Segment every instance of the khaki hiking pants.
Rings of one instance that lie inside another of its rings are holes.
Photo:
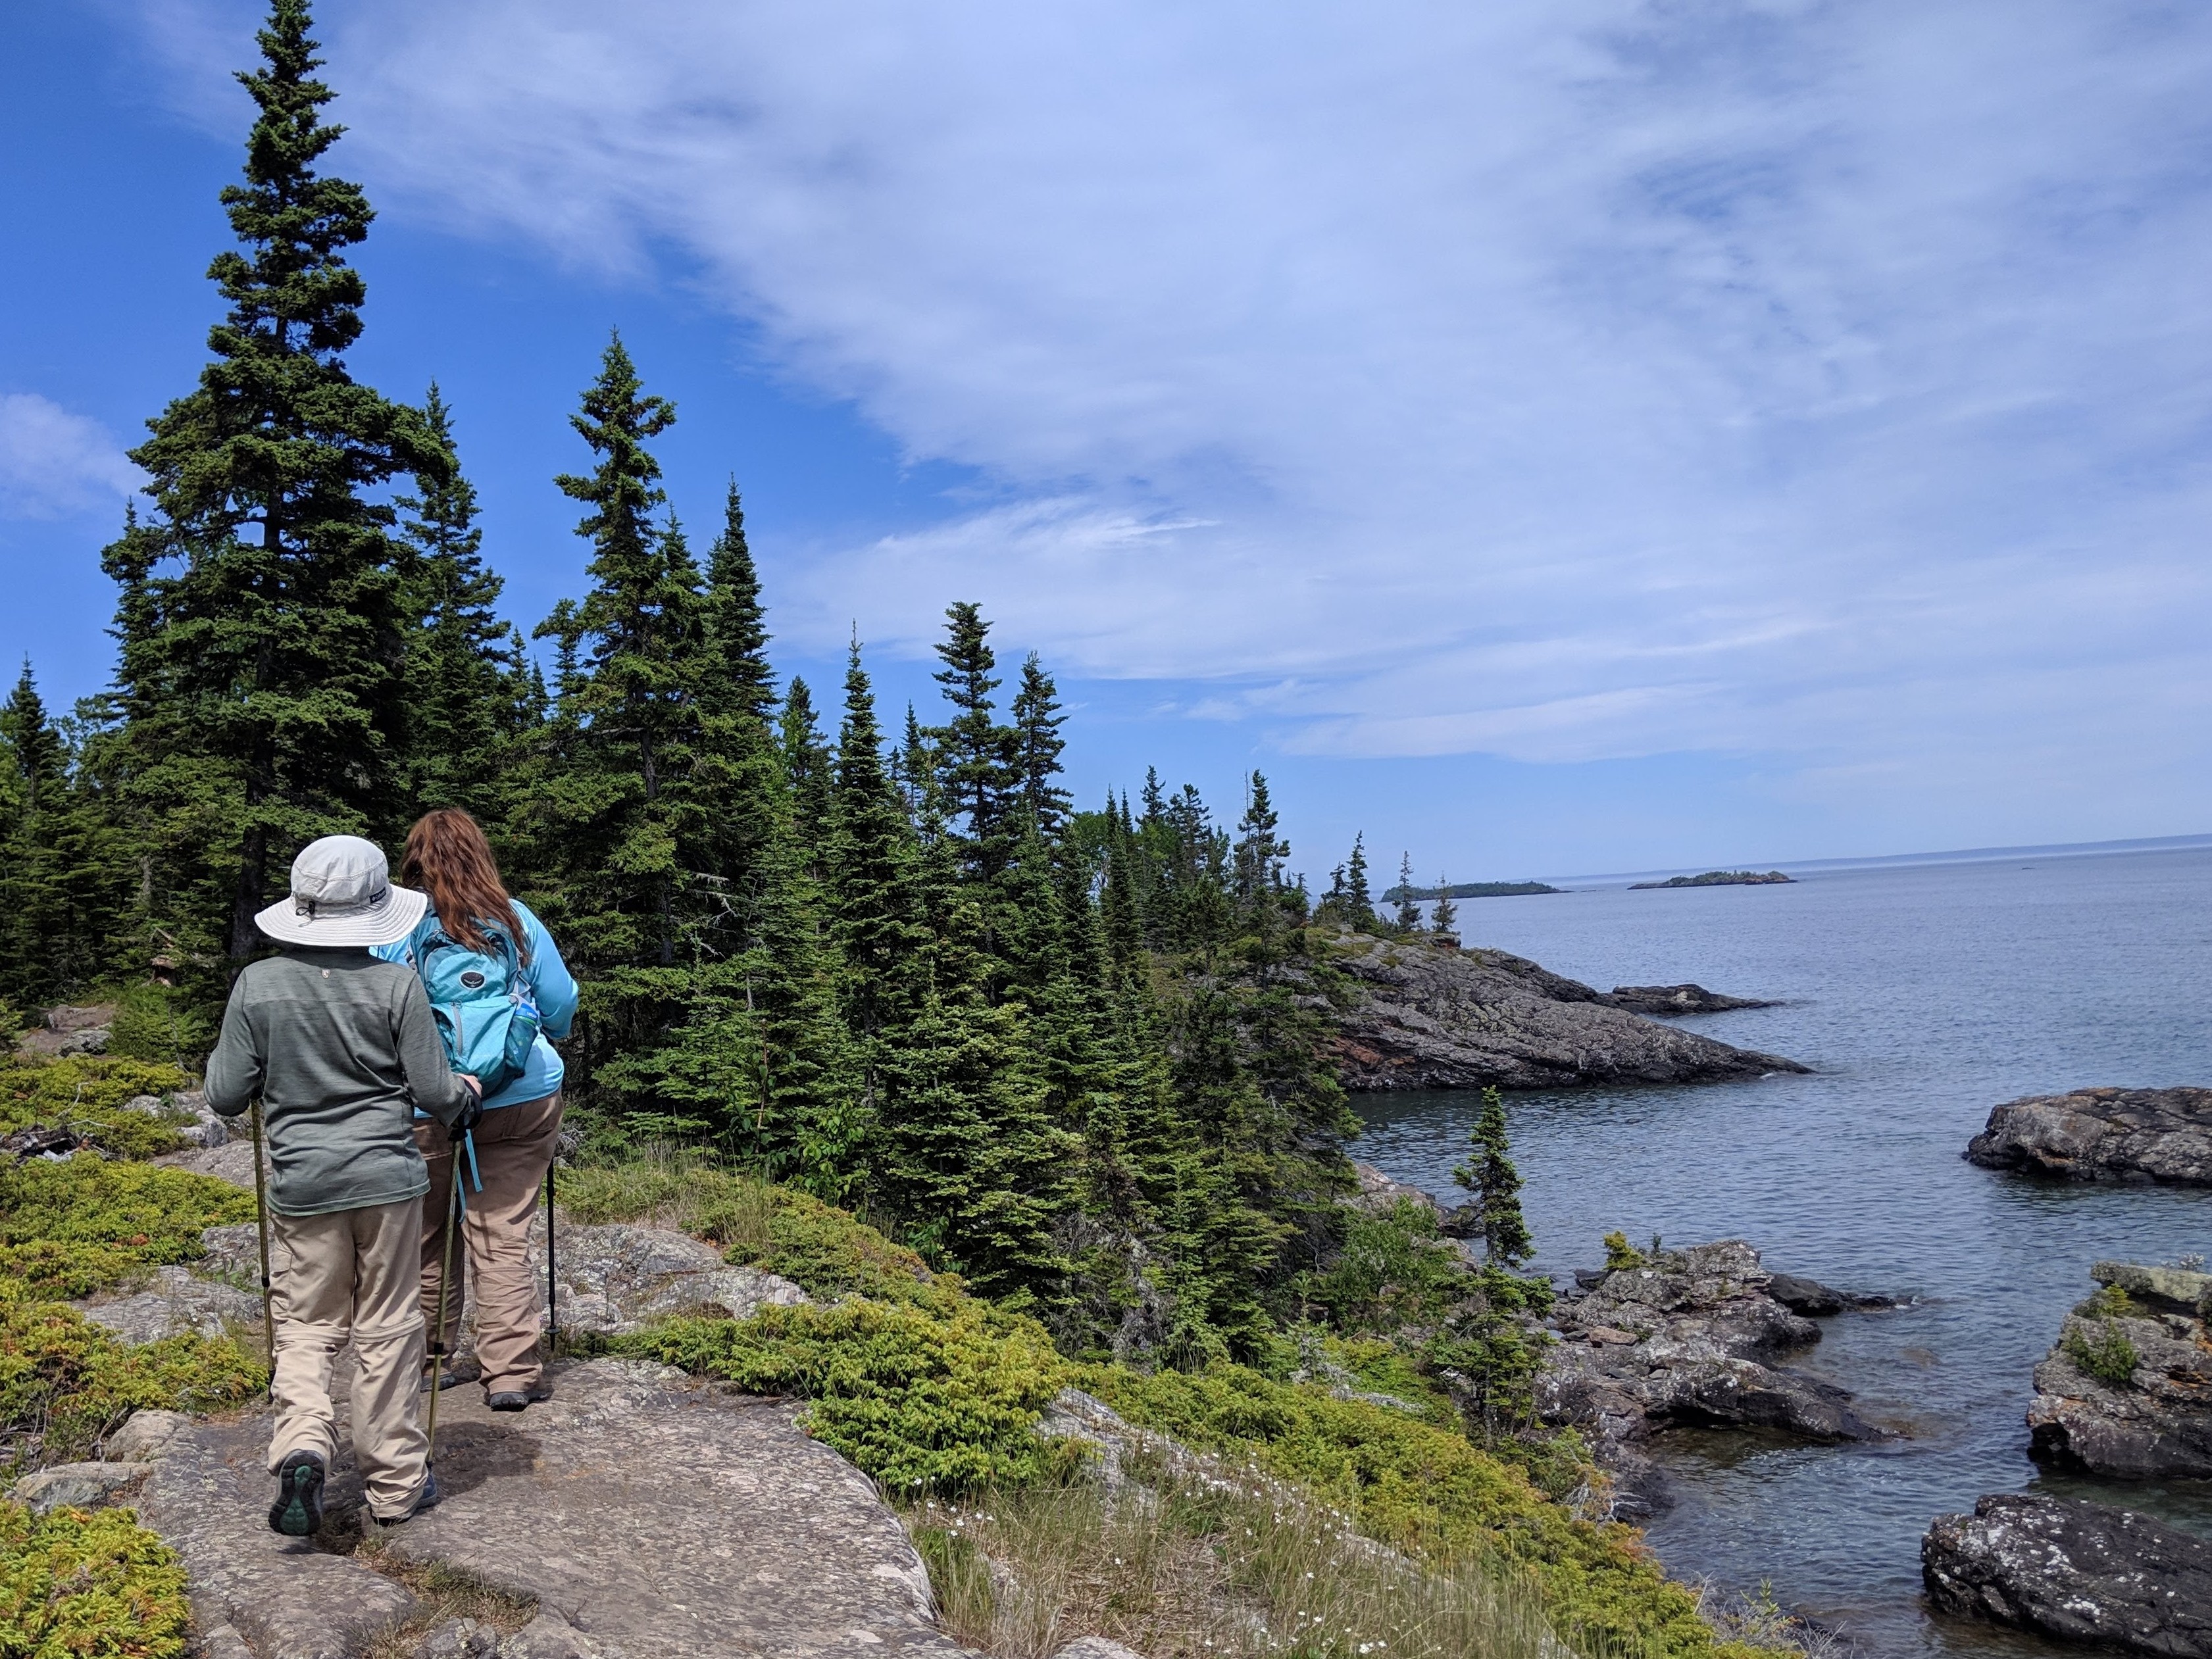
[[[558,1091],[547,1097],[486,1111],[472,1133],[483,1191],[465,1184],[465,1220],[453,1255],[453,1279],[447,1298],[446,1352],[451,1354],[469,1274],[474,1273],[476,1350],[485,1393],[526,1390],[540,1380],[543,1366],[538,1349],[542,1327],[541,1289],[527,1258],[528,1233],[543,1181],[551,1161],[562,1120],[562,1097]],[[416,1142],[429,1166],[432,1187],[423,1200],[420,1264],[421,1328],[434,1340],[446,1228],[453,1206],[451,1184],[459,1149],[439,1124],[416,1126]]]
[[[421,1200],[410,1200],[303,1218],[270,1213],[275,1359],[272,1393],[277,1413],[268,1461],[272,1475],[289,1453],[311,1449],[334,1468],[337,1453],[336,1416],[331,1392],[334,1358],[350,1340],[357,1369],[351,1389],[352,1440],[368,1507],[380,1520],[408,1515],[426,1479],[427,1438],[416,1417],[424,1337],[415,1296],[420,1249]]]

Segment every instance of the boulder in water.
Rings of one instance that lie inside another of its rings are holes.
[[[1972,1515],[1939,1516],[1923,1539],[1923,1575],[1931,1601],[1943,1612],[1984,1618],[2063,1640],[2177,1659],[2212,1659],[2212,1544],[2137,1514],[2084,1502],[2034,1494],[1997,1494],[1979,1498]]]
[[[2081,1182],[2212,1185],[2212,1090],[2191,1087],[2134,1090],[2098,1086],[2059,1095],[2025,1097],[1993,1108],[1983,1132],[1972,1139],[1964,1157],[1978,1165]]]

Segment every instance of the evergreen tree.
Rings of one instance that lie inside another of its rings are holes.
[[[1484,1091],[1480,1112],[1470,1138],[1473,1158],[1454,1170],[1454,1182],[1474,1194],[1477,1224],[1485,1244],[1486,1261],[1509,1272],[1523,1265],[1534,1254],[1533,1241],[1526,1225],[1518,1196],[1522,1182],[1510,1158],[1505,1109],[1500,1091],[1493,1086]]]
[[[1059,730],[1065,722],[1054,680],[1033,651],[1024,660],[1019,687],[1012,706],[1016,734],[1017,763],[1020,775],[1023,803],[1039,836],[1048,843],[1057,840],[1066,829],[1073,799],[1059,782],[1065,743]]]
[[[65,997],[104,975],[115,955],[133,881],[131,847],[103,791],[101,754],[114,741],[111,703],[106,698],[85,699],[66,721],[52,718],[39,695],[27,659],[9,702],[0,708],[0,999],[22,1009]]]
[[[1418,902],[1414,896],[1414,885],[1409,853],[1403,853],[1398,879],[1396,910],[1393,924],[1395,931],[1401,935],[1408,935],[1422,931],[1422,919]]]
[[[839,744],[827,879],[831,921],[842,948],[845,970],[844,1021],[861,1048],[865,1092],[878,1090],[879,1046],[913,1017],[926,975],[922,963],[933,938],[921,910],[917,870],[918,850],[902,799],[884,767],[872,690],[855,640],[850,653]]]
[[[546,851],[549,870],[543,897],[569,951],[585,965],[583,1083],[603,1082],[636,1108],[655,1071],[652,1057],[694,991],[690,973],[699,933],[721,910],[697,874],[710,868],[714,804],[696,776],[702,737],[699,682],[704,659],[702,577],[678,526],[653,524],[660,468],[646,445],[674,421],[673,405],[647,392],[617,335],[571,423],[599,459],[593,473],[557,477],[560,489],[590,508],[577,532],[592,544],[591,590],[580,605],[564,600],[538,630],[559,641],[562,665],[556,714],[545,727],[523,809],[523,827]]]
[[[701,729],[696,778],[701,793],[713,804],[708,863],[726,907],[718,926],[735,941],[754,937],[769,884],[775,841],[789,817],[785,761],[773,726],[776,702],[758,579],[746,542],[741,501],[732,480],[726,497],[724,527],[711,549],[702,613],[703,656],[697,677]],[[820,807],[811,793],[799,803],[811,821]],[[718,948],[726,952],[740,946],[725,940]]]
[[[817,720],[809,689],[802,678],[793,676],[787,695],[781,716],[781,750],[793,804],[794,827],[803,846],[818,850],[829,829],[832,788],[831,758]]]
[[[1255,770],[1249,775],[1247,809],[1239,823],[1232,863],[1237,908],[1240,916],[1259,921],[1267,911],[1280,915],[1279,896],[1283,889],[1283,861],[1289,854],[1288,844],[1279,838],[1279,821],[1264,775]]]
[[[239,77],[256,105],[243,182],[221,195],[241,249],[219,254],[209,270],[228,305],[195,391],[168,405],[131,457],[148,474],[157,516],[131,522],[102,560],[123,590],[118,619],[129,797],[146,835],[152,919],[241,961],[260,946],[252,916],[267,902],[293,848],[318,835],[392,827],[403,787],[405,601],[391,532],[394,511],[370,493],[399,474],[442,482],[452,465],[442,442],[421,415],[351,380],[343,357],[359,336],[365,286],[344,252],[364,239],[373,215],[358,185],[316,173],[316,163],[343,131],[319,115],[333,94],[319,79],[307,0],[273,0],[258,41],[263,65]]]
[[[1355,843],[1346,867],[1345,900],[1356,927],[1364,930],[1371,929],[1376,921],[1367,872],[1368,868],[1364,849],[1363,832],[1355,836]]]
[[[1456,908],[1449,892],[1449,875],[1440,874],[1437,884],[1439,895],[1431,917],[1431,927],[1438,935],[1456,937]]]
[[[497,822],[507,741],[523,720],[527,699],[517,684],[526,659],[495,608],[504,583],[483,561],[476,490],[456,465],[446,475],[428,474],[417,481],[419,494],[398,499],[410,559],[409,608],[416,620],[409,642],[406,670],[410,810],[459,806],[487,822]],[[453,452],[451,412],[434,380],[423,406],[425,423],[445,451]]]
[[[1000,683],[994,675],[996,657],[987,641],[989,628],[975,604],[962,602],[947,608],[947,635],[936,648],[944,666],[934,675],[954,713],[946,724],[932,731],[939,785],[966,874],[988,883],[1006,867],[1019,833],[1012,807],[1022,789],[1015,729],[997,722],[992,695]]]

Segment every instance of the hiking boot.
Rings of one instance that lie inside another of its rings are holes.
[[[524,1389],[509,1389],[489,1393],[487,1397],[488,1408],[498,1412],[521,1412],[532,1404],[550,1400],[554,1393],[551,1383],[543,1379]]]
[[[324,1457],[312,1450],[300,1450],[287,1454],[277,1470],[278,1495],[267,1514],[270,1528],[283,1535],[301,1538],[310,1536],[319,1529],[323,1519],[322,1493],[326,1471]]]
[[[440,1389],[479,1382],[483,1375],[481,1364],[473,1354],[448,1355],[438,1374]],[[426,1365],[421,1387],[426,1391],[431,1387],[432,1371]]]
[[[408,1510],[397,1516],[375,1517],[379,1525],[388,1527],[403,1524],[415,1516],[435,1507],[442,1498],[433,1473],[426,1470],[425,1480],[414,1501]]]

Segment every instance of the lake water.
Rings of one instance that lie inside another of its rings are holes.
[[[1598,987],[1696,981],[1718,992],[1781,1000],[1782,1006],[1683,1019],[1689,1029],[1811,1065],[1813,1074],[1704,1087],[1542,1092],[1510,1097],[1511,1130],[1541,1267],[1559,1274],[1601,1261],[1605,1231],[1683,1244],[1741,1237],[1761,1249],[1767,1266],[1861,1291],[1912,1292],[1918,1306],[1823,1321],[1826,1338],[1799,1363],[1854,1391],[1863,1412],[1905,1437],[1871,1447],[1802,1447],[1745,1435],[1662,1436],[1655,1449],[1677,1481],[1680,1506],[1649,1526],[1649,1538],[1674,1576],[1756,1588],[1885,1653],[2042,1652],[2042,1644],[1930,1616],[1922,1599],[1917,1548],[1929,1520],[1989,1492],[2045,1486],[2148,1511],[2212,1534],[2212,1490],[2046,1479],[2026,1455],[2030,1377],[2100,1257],[2153,1261],[2212,1252],[2212,1191],[2068,1187],[1975,1169],[1960,1153],[1996,1103],[2076,1086],[2212,1084],[2212,848],[2185,850],[1817,872],[1786,886],[1643,891],[1613,888],[1460,903],[1460,931],[1469,944],[1504,948]],[[1362,1097],[1361,1156],[1399,1179],[1446,1194],[1476,1107],[1474,1095],[1442,1092]]]

